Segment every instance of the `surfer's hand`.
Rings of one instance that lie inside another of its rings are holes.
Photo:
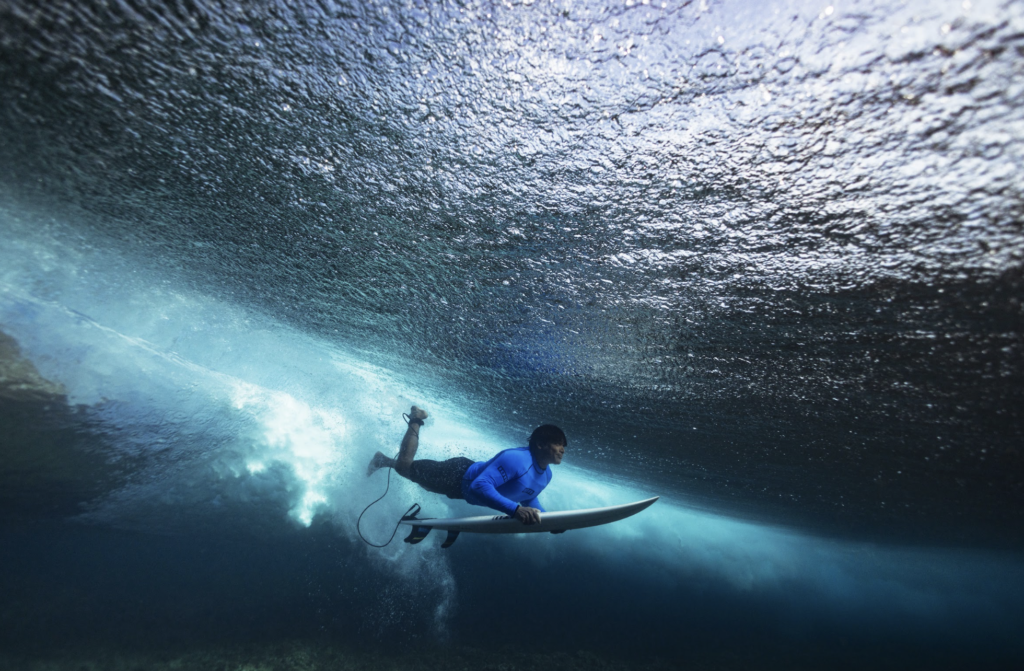
[[[519,520],[524,524],[535,524],[541,522],[539,509],[523,506],[519,506],[515,512],[514,517]]]

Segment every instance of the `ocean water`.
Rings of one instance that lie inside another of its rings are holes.
[[[1017,2],[634,1],[406,2],[1,1],[0,17],[0,669],[797,669],[1014,668],[1024,660],[1024,243],[1024,4]],[[661,495],[655,506],[626,521],[562,535],[463,536],[443,551],[438,537],[376,549],[360,540],[355,523],[368,504],[390,489],[362,518],[363,535],[380,544],[414,501],[432,518],[486,512],[365,468],[374,452],[396,453],[410,405],[428,408],[419,457],[487,459],[549,421],[565,428],[570,445],[541,501],[550,510],[596,507]]]

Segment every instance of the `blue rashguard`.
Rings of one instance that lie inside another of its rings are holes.
[[[536,498],[552,479],[551,468],[541,470],[535,463],[528,447],[505,449],[487,462],[475,462],[463,476],[461,488],[465,500],[474,505],[486,506],[504,513],[512,517],[519,504],[545,511]]]

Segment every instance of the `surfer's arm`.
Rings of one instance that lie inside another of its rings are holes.
[[[473,480],[470,487],[474,495],[483,501],[484,505],[513,517],[519,504],[503,496],[497,491],[497,487],[511,479],[517,478],[518,474],[513,470],[514,464],[506,462],[505,458],[499,458],[494,461]]]
[[[516,510],[520,505],[502,496],[490,482],[485,481],[481,482],[481,478],[478,477],[472,484],[473,491],[479,498],[483,500],[486,506],[510,516],[514,516]]]

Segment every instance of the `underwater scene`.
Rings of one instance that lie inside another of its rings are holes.
[[[0,0],[0,671],[639,670],[1024,668],[1024,2],[1004,0]],[[417,503],[419,519],[506,515],[409,480],[402,437],[419,430],[416,460],[486,462],[550,423],[565,431],[564,457],[555,441],[516,452],[549,483],[511,515],[541,505],[539,517],[660,498],[627,519],[558,533],[430,533],[415,544],[401,519]]]

